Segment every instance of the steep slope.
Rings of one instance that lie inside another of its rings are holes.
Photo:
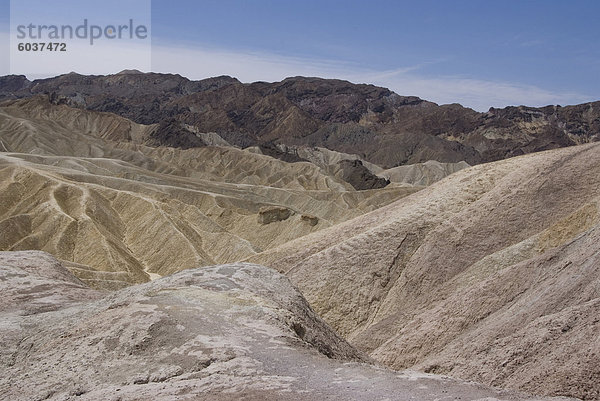
[[[318,313],[355,346],[395,369],[411,367],[494,385],[548,395],[568,395],[592,401],[600,396],[600,321],[598,317],[600,294],[599,206],[600,202],[600,145],[592,144],[524,156],[462,170],[419,192],[371,213],[294,241],[249,259],[284,271],[304,294]]]
[[[236,261],[290,240],[374,209],[420,189],[394,187],[370,191],[355,191],[349,184],[323,172],[311,163],[288,163],[266,156],[228,147],[205,147],[187,150],[146,146],[140,143],[152,127],[138,124],[112,114],[85,111],[62,105],[52,105],[42,97],[8,102],[0,110],[0,141],[6,152],[0,154],[0,250],[41,249],[70,262],[69,266],[84,282],[99,288],[116,288],[172,273],[178,269]]]
[[[13,99],[48,93],[55,102],[93,110],[115,113],[141,124],[156,124],[163,129],[156,132],[153,143],[186,148],[198,146],[198,138],[185,128],[185,124],[197,127],[202,132],[215,132],[230,143],[242,147],[278,144],[293,146],[321,147],[340,152],[357,155],[369,162],[388,168],[434,160],[445,163],[467,162],[471,165],[538,151],[597,141],[600,133],[600,102],[565,107],[553,106],[534,108],[519,106],[479,113],[456,104],[439,106],[413,96],[401,96],[385,88],[339,80],[301,77],[288,78],[280,82],[244,84],[231,77],[219,77],[198,81],[191,81],[179,75],[127,73],[104,76],[84,76],[73,73],[31,82],[21,76],[0,77],[0,99]]]
[[[40,252],[0,252],[0,365],[3,373],[0,377],[0,398],[15,400],[48,399],[107,400],[175,399],[206,400],[304,400],[327,399],[352,400],[434,400],[450,396],[465,400],[534,400],[526,396],[435,376],[393,372],[362,363],[367,360],[336,334],[311,310],[306,301],[285,277],[268,268],[250,264],[233,264],[195,269],[109,294],[102,294],[85,287],[51,256]]]

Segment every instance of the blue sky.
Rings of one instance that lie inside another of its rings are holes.
[[[600,15],[600,2],[580,0],[564,1],[459,1],[331,1],[323,0],[285,1],[281,0],[229,1],[152,0],[152,16],[153,70],[176,73],[196,79],[223,74],[235,76],[244,81],[263,80],[272,81],[295,75],[315,75],[384,85],[403,95],[414,95],[441,103],[458,102],[480,110],[514,104],[543,105],[556,103],[565,105],[600,99],[600,31],[597,20]],[[0,25],[8,25],[8,0],[1,0]]]

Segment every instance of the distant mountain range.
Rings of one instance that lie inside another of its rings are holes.
[[[322,147],[341,152],[359,155],[362,159],[386,168],[435,160],[447,163],[466,162],[471,165],[498,160],[522,154],[596,141],[600,138],[600,101],[572,106],[550,106],[535,108],[522,106],[494,109],[481,113],[457,104],[440,105],[412,96],[401,96],[385,88],[330,79],[295,77],[274,83],[258,82],[246,84],[227,76],[192,81],[179,75],[148,73],[128,70],[115,75],[101,76],[88,76],[71,73],[52,78],[32,81],[23,76],[0,76],[0,100],[29,97],[46,93],[53,103],[118,114],[141,124],[159,124],[159,129],[152,133],[152,144],[183,148],[199,147],[208,144],[196,132],[214,132],[231,144],[239,147],[260,146],[268,154],[290,162],[303,160],[294,151],[295,146]]]

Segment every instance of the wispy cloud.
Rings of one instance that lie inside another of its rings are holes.
[[[504,107],[510,105],[542,106],[552,104],[573,104],[593,100],[591,96],[573,92],[555,92],[534,86],[516,83],[490,81],[449,76],[445,76],[433,78],[429,77],[421,77],[415,74],[405,74],[385,79],[378,79],[374,76],[371,81],[375,84],[384,85],[400,94],[415,94],[420,97],[440,104],[453,103],[459,103],[479,111],[485,111],[491,107]]]
[[[198,48],[192,49],[188,47],[153,45],[152,65],[153,71],[164,72],[176,72],[192,79],[198,79],[220,75],[231,75],[244,82],[261,81],[277,81],[287,77],[299,75],[308,76],[317,76],[329,78],[343,78],[360,67],[355,65],[342,63],[331,60],[317,60],[301,58],[287,57],[266,53],[246,51],[233,51],[220,49]]]
[[[421,69],[429,64],[443,62],[443,60],[428,62],[387,71],[376,71],[352,64],[328,60],[316,60],[285,57],[266,53],[246,52],[180,47],[153,46],[153,70],[165,72],[176,72],[193,79],[198,79],[218,75],[231,75],[244,82],[261,81],[277,81],[290,76],[302,75],[344,79],[359,83],[370,83],[386,87],[402,95],[414,95],[440,104],[459,103],[479,111],[486,111],[491,107],[504,107],[510,105],[519,105],[542,106],[550,104],[574,104],[594,100],[590,95],[573,92],[559,92],[520,83],[490,81],[470,78],[451,76],[430,77],[419,73]]]
[[[440,59],[441,60],[428,61],[417,64],[412,66],[396,68],[397,69],[383,71],[372,74],[371,78],[375,80],[390,79],[395,78],[400,76],[404,76],[410,73],[421,70],[425,67],[436,64],[442,63],[446,60]]]
[[[287,77],[300,75],[344,79],[357,83],[369,83],[389,88],[401,95],[412,95],[441,104],[458,103],[479,111],[485,111],[490,107],[504,107],[510,105],[520,105],[541,106],[551,104],[572,104],[595,100],[589,95],[573,92],[559,92],[520,83],[492,81],[453,76],[426,76],[421,69],[432,63],[443,63],[443,60],[436,60],[416,65],[400,67],[394,70],[378,71],[350,63],[345,63],[334,60],[318,60],[302,58],[286,57],[268,53],[229,50],[155,44],[152,51],[152,70],[158,72],[177,73],[192,79],[199,79],[221,75],[233,76],[244,82],[265,81],[278,81]],[[132,68],[130,64],[124,64],[118,68],[105,66],[92,59],[80,66],[77,72],[92,74],[106,74],[115,73],[122,69]],[[0,31],[0,46],[9,42],[7,33]],[[5,66],[0,63],[0,74],[4,75],[9,73],[7,62]]]
[[[522,47],[528,48],[533,47],[535,47],[543,45],[545,43],[543,40],[533,39],[534,40],[529,40],[521,42],[520,45]]]

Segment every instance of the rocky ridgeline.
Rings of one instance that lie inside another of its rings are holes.
[[[534,108],[521,106],[490,110],[483,114],[455,104],[441,106],[412,96],[401,96],[385,88],[336,80],[296,77],[273,83],[260,82],[245,84],[226,75],[193,82],[179,75],[130,72],[107,76],[86,76],[73,73],[32,82],[21,76],[0,77],[0,99],[13,99],[47,93],[54,102],[88,109],[114,113],[143,124],[159,124],[160,129],[154,133],[153,144],[186,148],[200,146],[204,143],[185,126],[193,126],[201,132],[215,132],[227,142],[240,147],[260,146],[289,161],[296,161],[288,154],[274,151],[276,145],[319,147],[357,155],[384,168],[433,160],[444,163],[466,162],[471,165],[538,151],[597,141],[600,133],[600,102],[563,107],[557,106]]]

